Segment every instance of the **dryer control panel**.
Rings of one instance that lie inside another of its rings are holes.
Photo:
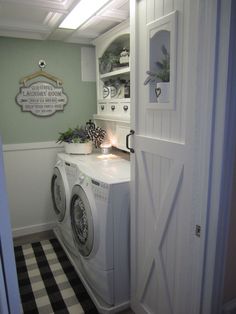
[[[97,199],[103,201],[107,201],[108,197],[108,188],[109,188],[108,184],[92,179],[91,178],[92,188],[94,195],[95,199]]]

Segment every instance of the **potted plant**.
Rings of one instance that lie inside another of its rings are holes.
[[[169,98],[170,72],[170,56],[165,46],[163,45],[161,49],[163,55],[163,59],[161,61],[157,61],[156,64],[158,68],[158,72],[147,71],[148,76],[144,82],[144,86],[151,82],[156,82],[156,86],[155,91],[157,99],[157,102],[164,103],[169,102]]]
[[[57,143],[64,143],[64,145],[66,153],[71,154],[88,154],[92,152],[92,144],[94,143],[95,147],[97,148],[100,146],[104,139],[106,134],[106,131],[99,127],[96,127],[94,123],[90,120],[87,122],[85,127],[81,127],[69,128],[67,131],[59,133],[60,135],[57,141]]]
[[[61,133],[56,143],[60,143],[64,142],[65,152],[71,154],[88,154],[92,152],[92,142],[86,128],[82,127],[77,127],[73,129],[71,128],[70,128],[66,131]]]

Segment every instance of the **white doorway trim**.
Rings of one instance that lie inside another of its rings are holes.
[[[235,91],[232,86],[236,79],[236,66],[235,57],[236,53],[235,34],[235,17],[236,7],[234,1],[226,1],[218,0],[217,34],[216,47],[217,55],[215,73],[215,83],[213,121],[211,153],[210,176],[208,195],[208,215],[206,223],[206,228],[207,232],[206,237],[205,265],[204,269],[203,286],[202,303],[201,314],[207,314],[211,313],[218,314],[222,312],[223,281],[226,248],[229,223],[230,203],[232,184],[232,179],[236,139],[236,127],[235,123],[236,119],[236,105],[235,107],[236,95]],[[230,17],[234,11],[234,22]]]

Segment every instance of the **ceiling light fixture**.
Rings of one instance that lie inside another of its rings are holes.
[[[81,0],[75,7],[66,17],[63,22],[59,25],[59,28],[73,29],[77,29],[78,28],[83,24],[91,17],[94,15],[109,2],[112,0]]]

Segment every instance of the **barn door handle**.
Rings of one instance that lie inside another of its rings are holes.
[[[129,147],[129,138],[132,134],[133,136],[135,132],[134,130],[130,130],[130,133],[126,135],[126,148],[132,153],[134,153],[135,152],[133,148]]]

